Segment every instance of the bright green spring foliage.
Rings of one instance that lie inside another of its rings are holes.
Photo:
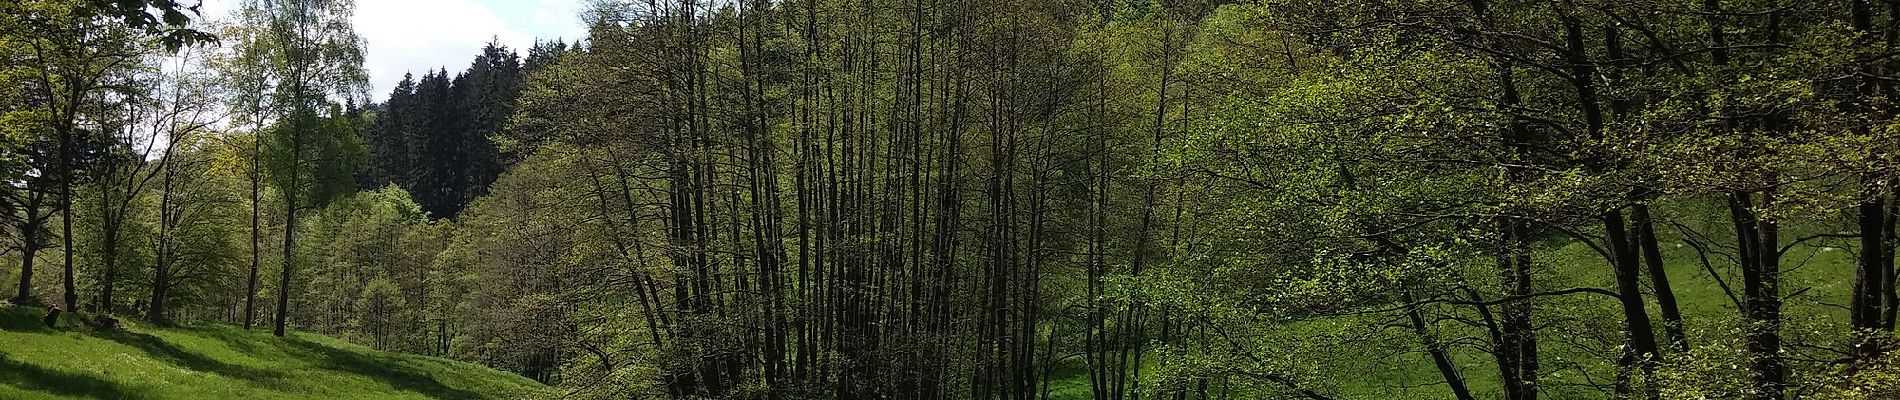
[[[557,387],[564,398],[1114,399],[1883,398],[1893,369],[1895,215],[1900,11],[1877,2],[1344,0],[1050,2],[1029,0],[590,1],[585,41],[539,43],[525,55],[491,43],[460,76],[437,70],[399,84],[386,104],[364,104],[361,41],[349,27],[350,1],[248,0],[223,38],[233,49],[214,58],[235,132],[188,154],[209,164],[195,184],[231,187],[181,199],[253,234],[248,247],[232,228],[173,241],[137,212],[127,243],[181,242],[209,253],[174,314],[186,322],[246,321],[245,313],[372,347],[477,362]],[[41,121],[30,97],[0,86],[8,122]],[[6,127],[20,149],[47,130]],[[11,156],[0,167],[26,176],[34,157]],[[161,252],[132,249],[123,258],[135,270]],[[14,217],[8,226],[29,232],[49,220]],[[1,69],[0,83],[30,79]]]

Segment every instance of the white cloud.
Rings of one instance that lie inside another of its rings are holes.
[[[538,5],[533,12],[532,20],[535,24],[542,25],[550,25],[554,24],[566,15],[571,14],[577,2],[565,0],[539,0]]]
[[[496,38],[511,48],[524,48],[532,43],[532,38],[515,30],[485,7],[470,0],[373,0],[359,2],[354,22],[357,30],[368,42],[365,64],[375,87],[372,98],[384,98],[406,71],[420,75],[430,69],[447,68],[451,74],[465,69],[483,45]]]
[[[532,12],[529,21],[536,36],[543,39],[561,39],[571,42],[585,35],[587,29],[581,21],[581,14],[584,6],[580,0],[538,0]]]
[[[539,0],[534,3],[502,3],[503,12],[524,13],[529,15],[509,15],[507,20],[477,0],[357,0],[353,22],[356,32],[367,40],[365,66],[373,85],[371,97],[379,101],[385,98],[406,72],[420,75],[431,69],[446,68],[453,74],[465,69],[486,43],[495,39],[520,53],[533,44],[534,36],[523,32],[529,30],[544,36],[560,35],[569,32],[581,32],[576,14],[579,0]],[[202,12],[207,17],[226,18],[238,0],[204,0]]]

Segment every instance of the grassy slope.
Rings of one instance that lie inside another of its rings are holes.
[[[460,362],[429,357],[379,352],[320,335],[295,333],[279,339],[264,331],[247,331],[230,326],[172,329],[159,329],[135,325],[118,332],[94,332],[79,328],[47,329],[38,322],[40,308],[11,307],[0,309],[0,398],[9,399],[351,399],[509,399],[530,397],[544,388],[520,376]]]
[[[1440,399],[1452,398],[1442,379],[1407,329],[1390,329],[1375,338],[1323,349],[1315,386],[1335,389],[1346,398]],[[1590,381],[1607,382],[1613,369],[1603,354],[1614,342],[1620,315],[1612,299],[1587,295],[1540,303],[1539,321],[1563,320],[1564,329],[1551,329],[1541,336],[1546,390],[1556,398],[1583,398],[1602,397],[1594,389],[1576,386]],[[1840,334],[1847,321],[1845,310],[1834,305],[1846,304],[1856,260],[1849,242],[1816,241],[1792,248],[1784,257],[1784,335],[1786,340],[1828,340]],[[1712,278],[1694,248],[1684,245],[1682,231],[1672,226],[1657,226],[1667,270],[1694,347],[1703,345],[1695,340],[1732,339],[1739,312],[1716,279]],[[1585,244],[1554,237],[1540,246],[1535,258],[1539,288],[1587,286],[1614,289],[1613,275],[1605,260]],[[1732,236],[1725,213],[1715,202],[1691,200],[1662,206],[1660,212],[1714,241],[1712,251],[1732,254]],[[1469,343],[1456,351],[1461,373],[1480,398],[1496,397],[1499,385],[1493,360]],[[1280,330],[1286,336],[1354,335],[1366,331],[1366,325],[1393,321],[1385,319],[1336,318],[1293,323]],[[1079,362],[1069,362],[1052,377],[1051,399],[1089,399],[1088,379]],[[1825,222],[1783,226],[1783,244],[1802,236],[1851,227],[1829,226]],[[1738,272],[1725,254],[1710,254],[1710,265],[1738,292]],[[1480,268],[1466,273],[1475,282],[1495,281],[1491,271]],[[1481,333],[1472,331],[1447,335],[1475,337]],[[1651,318],[1660,318],[1651,298]],[[1661,341],[1661,320],[1655,320]]]
[[[1609,382],[1614,371],[1607,346],[1621,340],[1615,331],[1622,318],[1613,299],[1586,295],[1541,302],[1538,319],[1560,323],[1564,328],[1540,333],[1540,353],[1544,363],[1545,390],[1557,397],[1602,397],[1595,389],[1573,385]],[[1824,344],[1845,334],[1846,312],[1837,305],[1847,304],[1856,260],[1850,240],[1814,241],[1790,248],[1782,257],[1784,306],[1783,337],[1785,341]],[[1704,265],[1698,251],[1684,243],[1684,230],[1670,225],[1656,226],[1670,284],[1678,300],[1692,346],[1703,346],[1710,340],[1732,340],[1740,337],[1733,329],[1739,322],[1739,309]],[[1412,341],[1401,344],[1411,352],[1358,359],[1367,361],[1341,363],[1331,376],[1348,378],[1333,383],[1351,398],[1451,398],[1442,378]],[[1606,260],[1587,245],[1556,237],[1540,246],[1535,258],[1539,288],[1587,286],[1614,289],[1614,277]],[[1739,296],[1739,270],[1733,266],[1733,231],[1720,204],[1707,200],[1688,200],[1662,206],[1659,217],[1672,218],[1689,231],[1709,238],[1709,264]],[[1493,359],[1467,347],[1458,353],[1462,373],[1475,392],[1496,395],[1499,386]],[[1822,221],[1782,225],[1781,238],[1784,246],[1803,236],[1854,228]],[[1653,298],[1646,298],[1659,340],[1663,340],[1659,312]],[[1468,272],[1467,276],[1490,274],[1490,270]],[[1797,374],[1795,381],[1808,379]]]

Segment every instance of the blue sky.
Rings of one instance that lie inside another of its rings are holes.
[[[357,31],[368,43],[365,65],[371,79],[373,100],[382,101],[407,71],[420,76],[425,71],[447,67],[452,74],[466,68],[483,45],[492,40],[498,40],[523,55],[536,38],[547,39],[562,38],[570,42],[586,34],[579,15],[585,6],[584,0],[357,0],[354,24]],[[204,14],[214,18],[225,17],[236,0],[204,0]]]

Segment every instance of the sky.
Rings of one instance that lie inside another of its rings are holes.
[[[583,0],[357,0],[353,21],[356,32],[368,42],[364,65],[373,86],[371,96],[374,101],[383,101],[406,73],[422,74],[431,69],[447,68],[451,75],[466,69],[485,44],[495,39],[523,56],[536,39],[563,39],[570,42],[585,35],[585,27],[579,16],[584,6]],[[206,17],[221,19],[229,15],[238,0],[203,0],[202,12]]]

